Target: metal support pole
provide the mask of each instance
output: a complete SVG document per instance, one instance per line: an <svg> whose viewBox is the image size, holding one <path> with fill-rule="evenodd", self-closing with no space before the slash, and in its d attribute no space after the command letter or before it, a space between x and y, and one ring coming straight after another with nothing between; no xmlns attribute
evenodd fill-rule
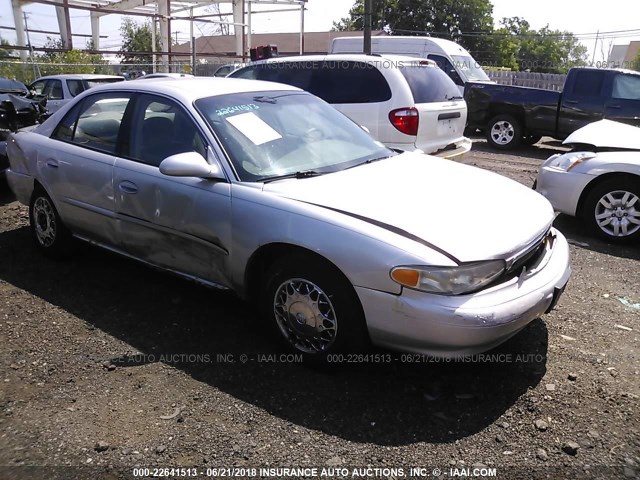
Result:
<svg viewBox="0 0 640 480"><path fill-rule="evenodd" d="M300 55L304 55L304 39L305 17L304 13L305 9L305 4L301 2L300 7L300 46L299 44Z"/></svg>
<svg viewBox="0 0 640 480"><path fill-rule="evenodd" d="M247 5L248 5L247 10L247 48L249 51L252 47L252 39L251 35L252 35L251 31L252 19L252 4L251 0L248 0Z"/></svg>
<svg viewBox="0 0 640 480"><path fill-rule="evenodd" d="M372 13L372 0L364 0L364 44L363 53L370 55L371 53L371 35Z"/></svg>
<svg viewBox="0 0 640 480"><path fill-rule="evenodd" d="M14 20L16 31L17 43L19 46L26 47L27 43L25 32L25 26L21 4L18 0L12 0L12 8ZM19 50L20 58L22 62L27 62L27 50Z"/></svg>
<svg viewBox="0 0 640 480"><path fill-rule="evenodd" d="M96 13L92 12L90 14L91 28L92 36L93 50L100 50L100 17Z"/></svg>
<svg viewBox="0 0 640 480"><path fill-rule="evenodd" d="M155 53L156 51L156 27L157 29L156 21L157 21L156 17L152 17L152 23L151 34L152 40L151 51L153 52L152 57L152 72L156 74L156 68L157 58ZM154 13L158 14L157 13L157 5L154 6Z"/></svg>

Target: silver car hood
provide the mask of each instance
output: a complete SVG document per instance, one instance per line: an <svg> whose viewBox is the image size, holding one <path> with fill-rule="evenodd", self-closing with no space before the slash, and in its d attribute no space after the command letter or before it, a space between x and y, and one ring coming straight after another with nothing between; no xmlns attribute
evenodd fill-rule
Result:
<svg viewBox="0 0 640 480"><path fill-rule="evenodd" d="M630 125L606 119L591 123L575 131L564 140L562 144L582 144L591 145L600 148L613 148L635 150L640 150L640 128Z"/></svg>
<svg viewBox="0 0 640 480"><path fill-rule="evenodd" d="M417 237L454 257L461 262L506 257L526 246L548 229L554 218L553 208L547 200L536 192L500 175L451 161L414 153L405 153L388 159L321 176L302 179L288 179L265 184L264 191L337 211L380 226L410 237Z"/></svg>

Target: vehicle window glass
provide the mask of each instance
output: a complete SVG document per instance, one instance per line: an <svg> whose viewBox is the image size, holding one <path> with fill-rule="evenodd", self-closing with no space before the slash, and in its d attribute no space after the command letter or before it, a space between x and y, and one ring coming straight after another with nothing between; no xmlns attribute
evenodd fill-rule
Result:
<svg viewBox="0 0 640 480"><path fill-rule="evenodd" d="M81 146L112 154L116 153L121 123L130 100L130 95L122 93L107 93L90 96L83 102L72 142Z"/></svg>
<svg viewBox="0 0 640 480"><path fill-rule="evenodd" d="M258 74L259 74L257 66L250 66L252 67L247 67L236 71L231 75L233 79L234 78L252 79L253 80L258 79Z"/></svg>
<svg viewBox="0 0 640 480"><path fill-rule="evenodd" d="M275 82L282 83L300 88L304 90L309 90L314 66L314 62L277 62L264 64L259 80L271 81Z"/></svg>
<svg viewBox="0 0 640 480"><path fill-rule="evenodd" d="M56 139L69 142L73 140L73 136L82 102L80 102L73 107L65 116L59 124L51 137Z"/></svg>
<svg viewBox="0 0 640 480"><path fill-rule="evenodd" d="M426 65L421 65L416 62L400 66L400 70L408 83L414 98L415 103L422 103L443 102L462 97L460 91L450 77L443 71L437 67Z"/></svg>
<svg viewBox="0 0 640 480"><path fill-rule="evenodd" d="M84 91L84 86L81 80L74 80L68 79L70 80L66 80L67 86L70 93L73 97L77 96L77 95L83 91Z"/></svg>
<svg viewBox="0 0 640 480"><path fill-rule="evenodd" d="M84 88L85 90L96 86L114 83L124 81L124 78L98 78L96 79L84 80Z"/></svg>
<svg viewBox="0 0 640 480"><path fill-rule="evenodd" d="M314 65L312 82L307 91L333 104L350 104L383 102L389 100L392 96L390 88L386 80L373 61L369 62L339 61L328 60L323 62L318 62ZM379 68L387 68L381 62Z"/></svg>
<svg viewBox="0 0 640 480"><path fill-rule="evenodd" d="M458 85L462 85L464 84L462 80L451 62L445 57L440 55L434 54L429 54L428 58L436 62L437 66L443 71Z"/></svg>
<svg viewBox="0 0 640 480"><path fill-rule="evenodd" d="M194 151L199 153L206 158L207 145L196 125L183 108L173 101L164 98L151 95L142 95L138 100L133 122L130 151L129 156L133 159L150 165L157 166L166 158L172 155L185 152Z"/></svg>
<svg viewBox="0 0 640 480"><path fill-rule="evenodd" d="M640 100L640 75L617 74L614 79L612 96L613 98L634 100Z"/></svg>
<svg viewBox="0 0 640 480"><path fill-rule="evenodd" d="M34 82L30 87L31 88L29 89L34 91L36 95L43 95L44 90L45 86L45 81L36 81L38 82Z"/></svg>
<svg viewBox="0 0 640 480"><path fill-rule="evenodd" d="M588 71L580 71L576 73L574 82L573 93L574 95L587 96L591 96L595 97L600 96L605 75L604 72L586 70Z"/></svg>
<svg viewBox="0 0 640 480"><path fill-rule="evenodd" d="M221 66L214 74L214 76L219 77L224 77L230 73L231 73L233 67L229 66Z"/></svg>
<svg viewBox="0 0 640 480"><path fill-rule="evenodd" d="M62 82L59 80L48 80L47 85L45 89L46 95L49 100L63 100L63 95Z"/></svg>
<svg viewBox="0 0 640 480"><path fill-rule="evenodd" d="M217 136L242 181L256 181L310 170L321 173L327 173L348 168L372 159L392 156L393 152L374 140L352 121L326 103L307 93L296 91L261 91L222 95L196 100L195 106Z"/></svg>

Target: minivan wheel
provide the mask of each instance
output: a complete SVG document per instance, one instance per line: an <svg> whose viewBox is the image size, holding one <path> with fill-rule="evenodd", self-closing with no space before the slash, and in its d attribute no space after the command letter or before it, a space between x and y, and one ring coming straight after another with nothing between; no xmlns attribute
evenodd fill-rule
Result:
<svg viewBox="0 0 640 480"><path fill-rule="evenodd" d="M344 276L331 265L309 255L294 254L276 261L267 273L263 287L260 304L261 312L278 338L290 352L303 355L305 362L316 363L324 363L337 359L327 358L331 354L361 351L366 345L367 337L364 316L360 302L352 286Z"/></svg>
<svg viewBox="0 0 640 480"><path fill-rule="evenodd" d="M489 123L486 135L489 144L495 148L504 150L516 148L520 143L522 139L522 128L517 120L513 116L502 114L493 117Z"/></svg>
<svg viewBox="0 0 640 480"><path fill-rule="evenodd" d="M640 239L640 186L630 178L617 177L604 180L591 191L586 200L583 214L587 224L596 235L612 243L627 243Z"/></svg>
<svg viewBox="0 0 640 480"><path fill-rule="evenodd" d="M60 258L69 254L72 242L71 234L62 221L51 199L44 190L37 188L32 195L29 208L29 214L30 226L33 238L38 249L48 256L55 258Z"/></svg>

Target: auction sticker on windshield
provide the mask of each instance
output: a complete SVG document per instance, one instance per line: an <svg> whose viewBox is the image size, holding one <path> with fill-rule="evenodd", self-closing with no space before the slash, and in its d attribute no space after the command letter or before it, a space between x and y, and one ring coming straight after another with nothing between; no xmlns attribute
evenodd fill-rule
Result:
<svg viewBox="0 0 640 480"><path fill-rule="evenodd" d="M226 120L252 142L256 145L261 145L268 142L282 138L280 134L260 118L252 112L250 112L226 118Z"/></svg>

